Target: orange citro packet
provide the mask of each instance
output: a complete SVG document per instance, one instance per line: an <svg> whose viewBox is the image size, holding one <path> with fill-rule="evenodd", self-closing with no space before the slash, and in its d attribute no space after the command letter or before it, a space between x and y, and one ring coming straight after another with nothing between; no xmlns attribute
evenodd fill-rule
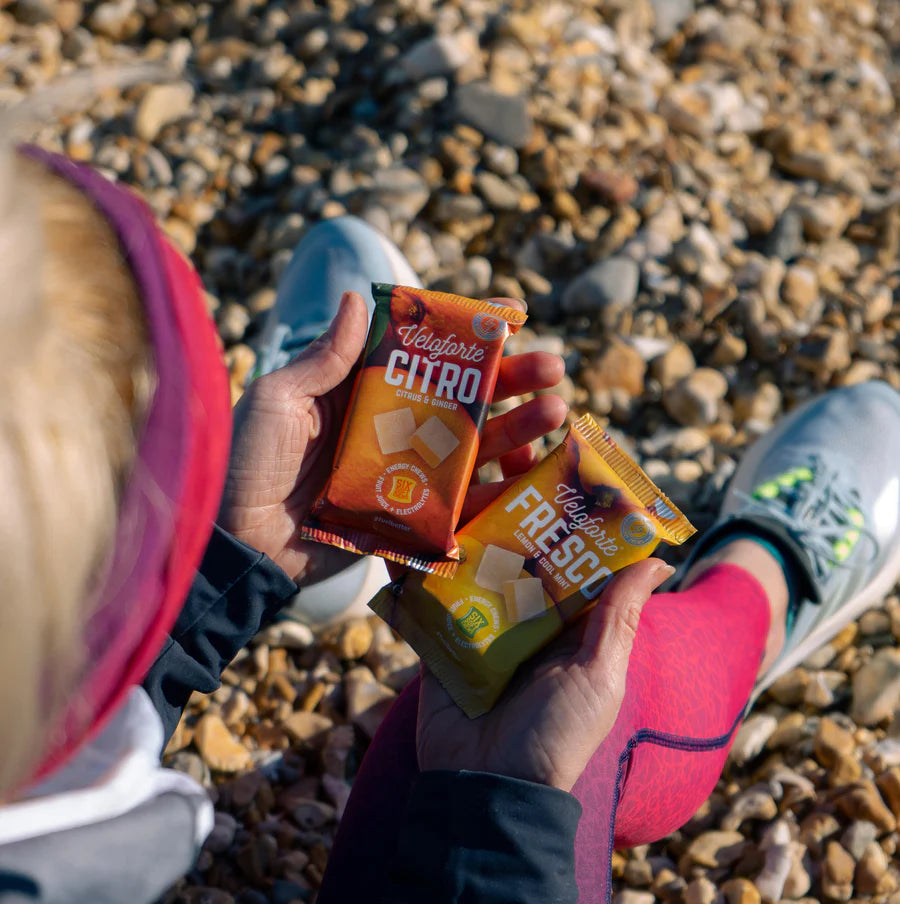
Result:
<svg viewBox="0 0 900 904"><path fill-rule="evenodd" d="M369 605L416 650L458 705L473 719L491 709L520 663L542 648L595 599L615 571L649 556L660 541L679 546L696 531L690 523L588 414L576 421L561 444L456 534L465 557L452 578L410 574L382 590Z"/></svg>
<svg viewBox="0 0 900 904"><path fill-rule="evenodd" d="M423 570L453 573L460 555L454 535L467 487L475 466L480 433L486 419L496 383L505 340L525 323L526 314L516 309L448 294L374 283L375 310L330 477L301 530L301 536L361 553L373 554Z"/></svg>

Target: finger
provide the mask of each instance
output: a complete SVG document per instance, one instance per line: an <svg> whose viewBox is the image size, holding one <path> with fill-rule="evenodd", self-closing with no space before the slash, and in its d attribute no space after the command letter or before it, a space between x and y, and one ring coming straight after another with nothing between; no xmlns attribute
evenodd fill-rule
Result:
<svg viewBox="0 0 900 904"><path fill-rule="evenodd" d="M505 357L501 359L497 382L493 397L494 402L520 395L548 390L558 385L565 373L565 365L563 359L549 352L535 351Z"/></svg>
<svg viewBox="0 0 900 904"><path fill-rule="evenodd" d="M527 472L538 463L538 455L533 445L522 446L498 458L503 479L518 477Z"/></svg>
<svg viewBox="0 0 900 904"><path fill-rule="evenodd" d="M518 477L512 477L507 479L484 484L472 484L467 492L461 514L459 525L464 525L482 511L507 489L514 484Z"/></svg>
<svg viewBox="0 0 900 904"><path fill-rule="evenodd" d="M477 466L506 455L557 429L565 420L568 408L564 400L557 395L543 395L535 398L507 412L487 420L482 433L477 460Z"/></svg>
<svg viewBox="0 0 900 904"><path fill-rule="evenodd" d="M428 714L447 707L456 705L444 687L427 666L424 661L420 661L420 686L418 711L420 721Z"/></svg>
<svg viewBox="0 0 900 904"><path fill-rule="evenodd" d="M630 566L617 573L601 595L596 606L587 614L579 659L589 670L600 674L607 678L620 674L623 679L637 631L642 610L654 590L675 571L673 567L656 558L651 558Z"/></svg>
<svg viewBox="0 0 900 904"><path fill-rule="evenodd" d="M524 300L508 297L493 297L486 300L487 302L502 306L514 308L527 313L527 305Z"/></svg>
<svg viewBox="0 0 900 904"><path fill-rule="evenodd" d="M368 311L362 296L355 292L346 292L342 297L338 310L327 331L315 340L288 364L267 377L271 391L280 392L292 398L303 397L318 398L338 386L349 374L360 355L365 341L368 328Z"/></svg>

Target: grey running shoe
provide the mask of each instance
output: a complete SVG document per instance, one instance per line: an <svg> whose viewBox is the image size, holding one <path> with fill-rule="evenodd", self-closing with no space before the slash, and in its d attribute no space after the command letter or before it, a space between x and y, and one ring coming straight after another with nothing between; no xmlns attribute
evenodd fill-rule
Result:
<svg viewBox="0 0 900 904"><path fill-rule="evenodd" d="M369 305L370 317L374 306L371 288L373 281L419 287L421 283L403 254L387 237L361 219L350 215L321 222L310 229L299 242L280 281L276 300L260 338L256 343L257 366L252 375L252 379L285 365L327 328L337 311L342 294L349 290L359 292ZM282 616L318 627L356 615L368 615L367 602L390 579L383 559L373 557L360 557L345 569L318 583L306 586L282 611Z"/></svg>
<svg viewBox="0 0 900 904"><path fill-rule="evenodd" d="M317 223L300 240L279 283L276 300L258 339L254 344L258 360L251 379L283 366L326 330L337 311L342 294L346 291L356 291L366 300L371 315L374 305L371 288L373 281L419 287L421 283L402 253L387 237L364 221L354 216L343 216Z"/></svg>
<svg viewBox="0 0 900 904"><path fill-rule="evenodd" d="M785 646L775 662L758 681L755 696L798 664L866 610L884 600L900 574L900 395L885 383L873 382L829 391L795 409L747 451L728 487L718 523L706 534L692 556L693 561L731 534L756 534L774 543L797 567L800 600Z"/></svg>

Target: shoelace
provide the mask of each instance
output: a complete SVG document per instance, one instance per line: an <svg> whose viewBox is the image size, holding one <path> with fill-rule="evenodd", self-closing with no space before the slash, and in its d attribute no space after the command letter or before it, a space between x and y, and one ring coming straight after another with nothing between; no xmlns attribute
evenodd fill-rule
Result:
<svg viewBox="0 0 900 904"><path fill-rule="evenodd" d="M738 490L734 491L745 505L745 512L767 517L780 522L798 542L806 553L817 579L824 582L833 569L857 567L861 564L870 564L878 555L878 542L873 532L865 526L854 523L848 519L848 510L859 510L859 497L857 491L844 485L840 471L826 469L819 458L814 456L808 462L813 479L800 482L790 487L784 487L776 498L763 500ZM868 557L861 563L849 564L837 554L836 547L852 533L856 534L853 544L854 549L863 539L870 545Z"/></svg>

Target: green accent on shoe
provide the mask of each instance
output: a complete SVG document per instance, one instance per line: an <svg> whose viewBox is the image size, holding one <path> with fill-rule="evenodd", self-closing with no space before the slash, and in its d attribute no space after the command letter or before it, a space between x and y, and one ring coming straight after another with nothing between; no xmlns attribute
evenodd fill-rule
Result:
<svg viewBox="0 0 900 904"><path fill-rule="evenodd" d="M724 495L718 520L699 540L692 557L694 561L723 536L757 532L783 549L797 566L802 596L792 631L779 656L757 683L754 697L821 646L868 608L882 601L900 576L900 401L900 393L883 382L874 381L832 390L798 405L758 439L744 453Z"/></svg>
<svg viewBox="0 0 900 904"><path fill-rule="evenodd" d="M759 484L751 493L752 498L774 503L779 501L787 511L793 506L799 495L804 490L804 486L813 482L815 478L815 469L804 464L789 469ZM841 536L836 537L831 544L835 564L842 564L849 558L864 532L865 526L865 517L860 509L847 507L843 513L847 522L859 529L850 528Z"/></svg>

